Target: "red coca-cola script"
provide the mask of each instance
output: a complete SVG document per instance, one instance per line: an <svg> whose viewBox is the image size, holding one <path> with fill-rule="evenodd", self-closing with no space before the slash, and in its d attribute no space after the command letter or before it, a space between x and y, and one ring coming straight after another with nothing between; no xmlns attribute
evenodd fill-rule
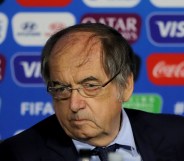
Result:
<svg viewBox="0 0 184 161"><path fill-rule="evenodd" d="M184 85L184 53L175 53L177 54L171 53L156 53L150 55L147 60L147 66L148 76L151 82L158 85Z"/></svg>

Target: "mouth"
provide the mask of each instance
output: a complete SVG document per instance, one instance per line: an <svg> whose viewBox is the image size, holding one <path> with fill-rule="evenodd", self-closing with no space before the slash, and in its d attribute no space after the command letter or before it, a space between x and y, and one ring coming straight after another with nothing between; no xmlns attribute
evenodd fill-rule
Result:
<svg viewBox="0 0 184 161"><path fill-rule="evenodd" d="M85 119L72 119L71 122L73 125L82 125L86 124L89 120Z"/></svg>
<svg viewBox="0 0 184 161"><path fill-rule="evenodd" d="M87 124L87 122L91 121L90 117L88 117L85 113L85 115L81 113L82 114L78 113L74 115L70 115L70 119L69 120L71 124L71 125L75 126L79 126Z"/></svg>

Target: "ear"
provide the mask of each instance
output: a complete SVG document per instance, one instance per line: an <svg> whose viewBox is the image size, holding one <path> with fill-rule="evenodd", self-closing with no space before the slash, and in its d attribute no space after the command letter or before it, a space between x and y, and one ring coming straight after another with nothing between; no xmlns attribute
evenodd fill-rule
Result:
<svg viewBox="0 0 184 161"><path fill-rule="evenodd" d="M128 77L127 82L125 90L124 88L122 94L122 98L123 102L127 102L131 96L133 92L134 87L134 83L133 76L132 74Z"/></svg>

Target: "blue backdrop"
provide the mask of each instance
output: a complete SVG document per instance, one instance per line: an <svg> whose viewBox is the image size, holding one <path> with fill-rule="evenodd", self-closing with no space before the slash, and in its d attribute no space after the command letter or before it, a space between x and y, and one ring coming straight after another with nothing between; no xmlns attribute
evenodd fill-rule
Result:
<svg viewBox="0 0 184 161"><path fill-rule="evenodd" d="M123 105L128 108L136 108L150 112L161 113L170 113L184 116L184 21L184 1L180 0L128 0L65 0L61 1L57 0L48 1L40 0L0 0L0 138L3 139L12 136L54 113L50 96L47 93L40 74L40 54L43 46L49 36L58 30L74 24L90 22L93 23L97 22L104 23L113 27L119 31L129 42L132 46L136 54L139 68L136 80L134 93L130 101Z"/></svg>

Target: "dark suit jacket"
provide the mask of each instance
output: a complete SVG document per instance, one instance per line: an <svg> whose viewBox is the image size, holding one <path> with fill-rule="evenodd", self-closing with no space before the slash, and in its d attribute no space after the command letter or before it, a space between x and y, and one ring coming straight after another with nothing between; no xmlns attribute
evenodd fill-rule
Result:
<svg viewBox="0 0 184 161"><path fill-rule="evenodd" d="M0 161L77 161L78 154L74 145L72 141L65 133L59 124L55 116L55 114L21 133L13 137L6 140L0 144ZM138 149L142 157L143 161L184 161L184 117L182 117L171 115L162 115L152 114L134 110L125 109L129 117L136 143Z"/></svg>

